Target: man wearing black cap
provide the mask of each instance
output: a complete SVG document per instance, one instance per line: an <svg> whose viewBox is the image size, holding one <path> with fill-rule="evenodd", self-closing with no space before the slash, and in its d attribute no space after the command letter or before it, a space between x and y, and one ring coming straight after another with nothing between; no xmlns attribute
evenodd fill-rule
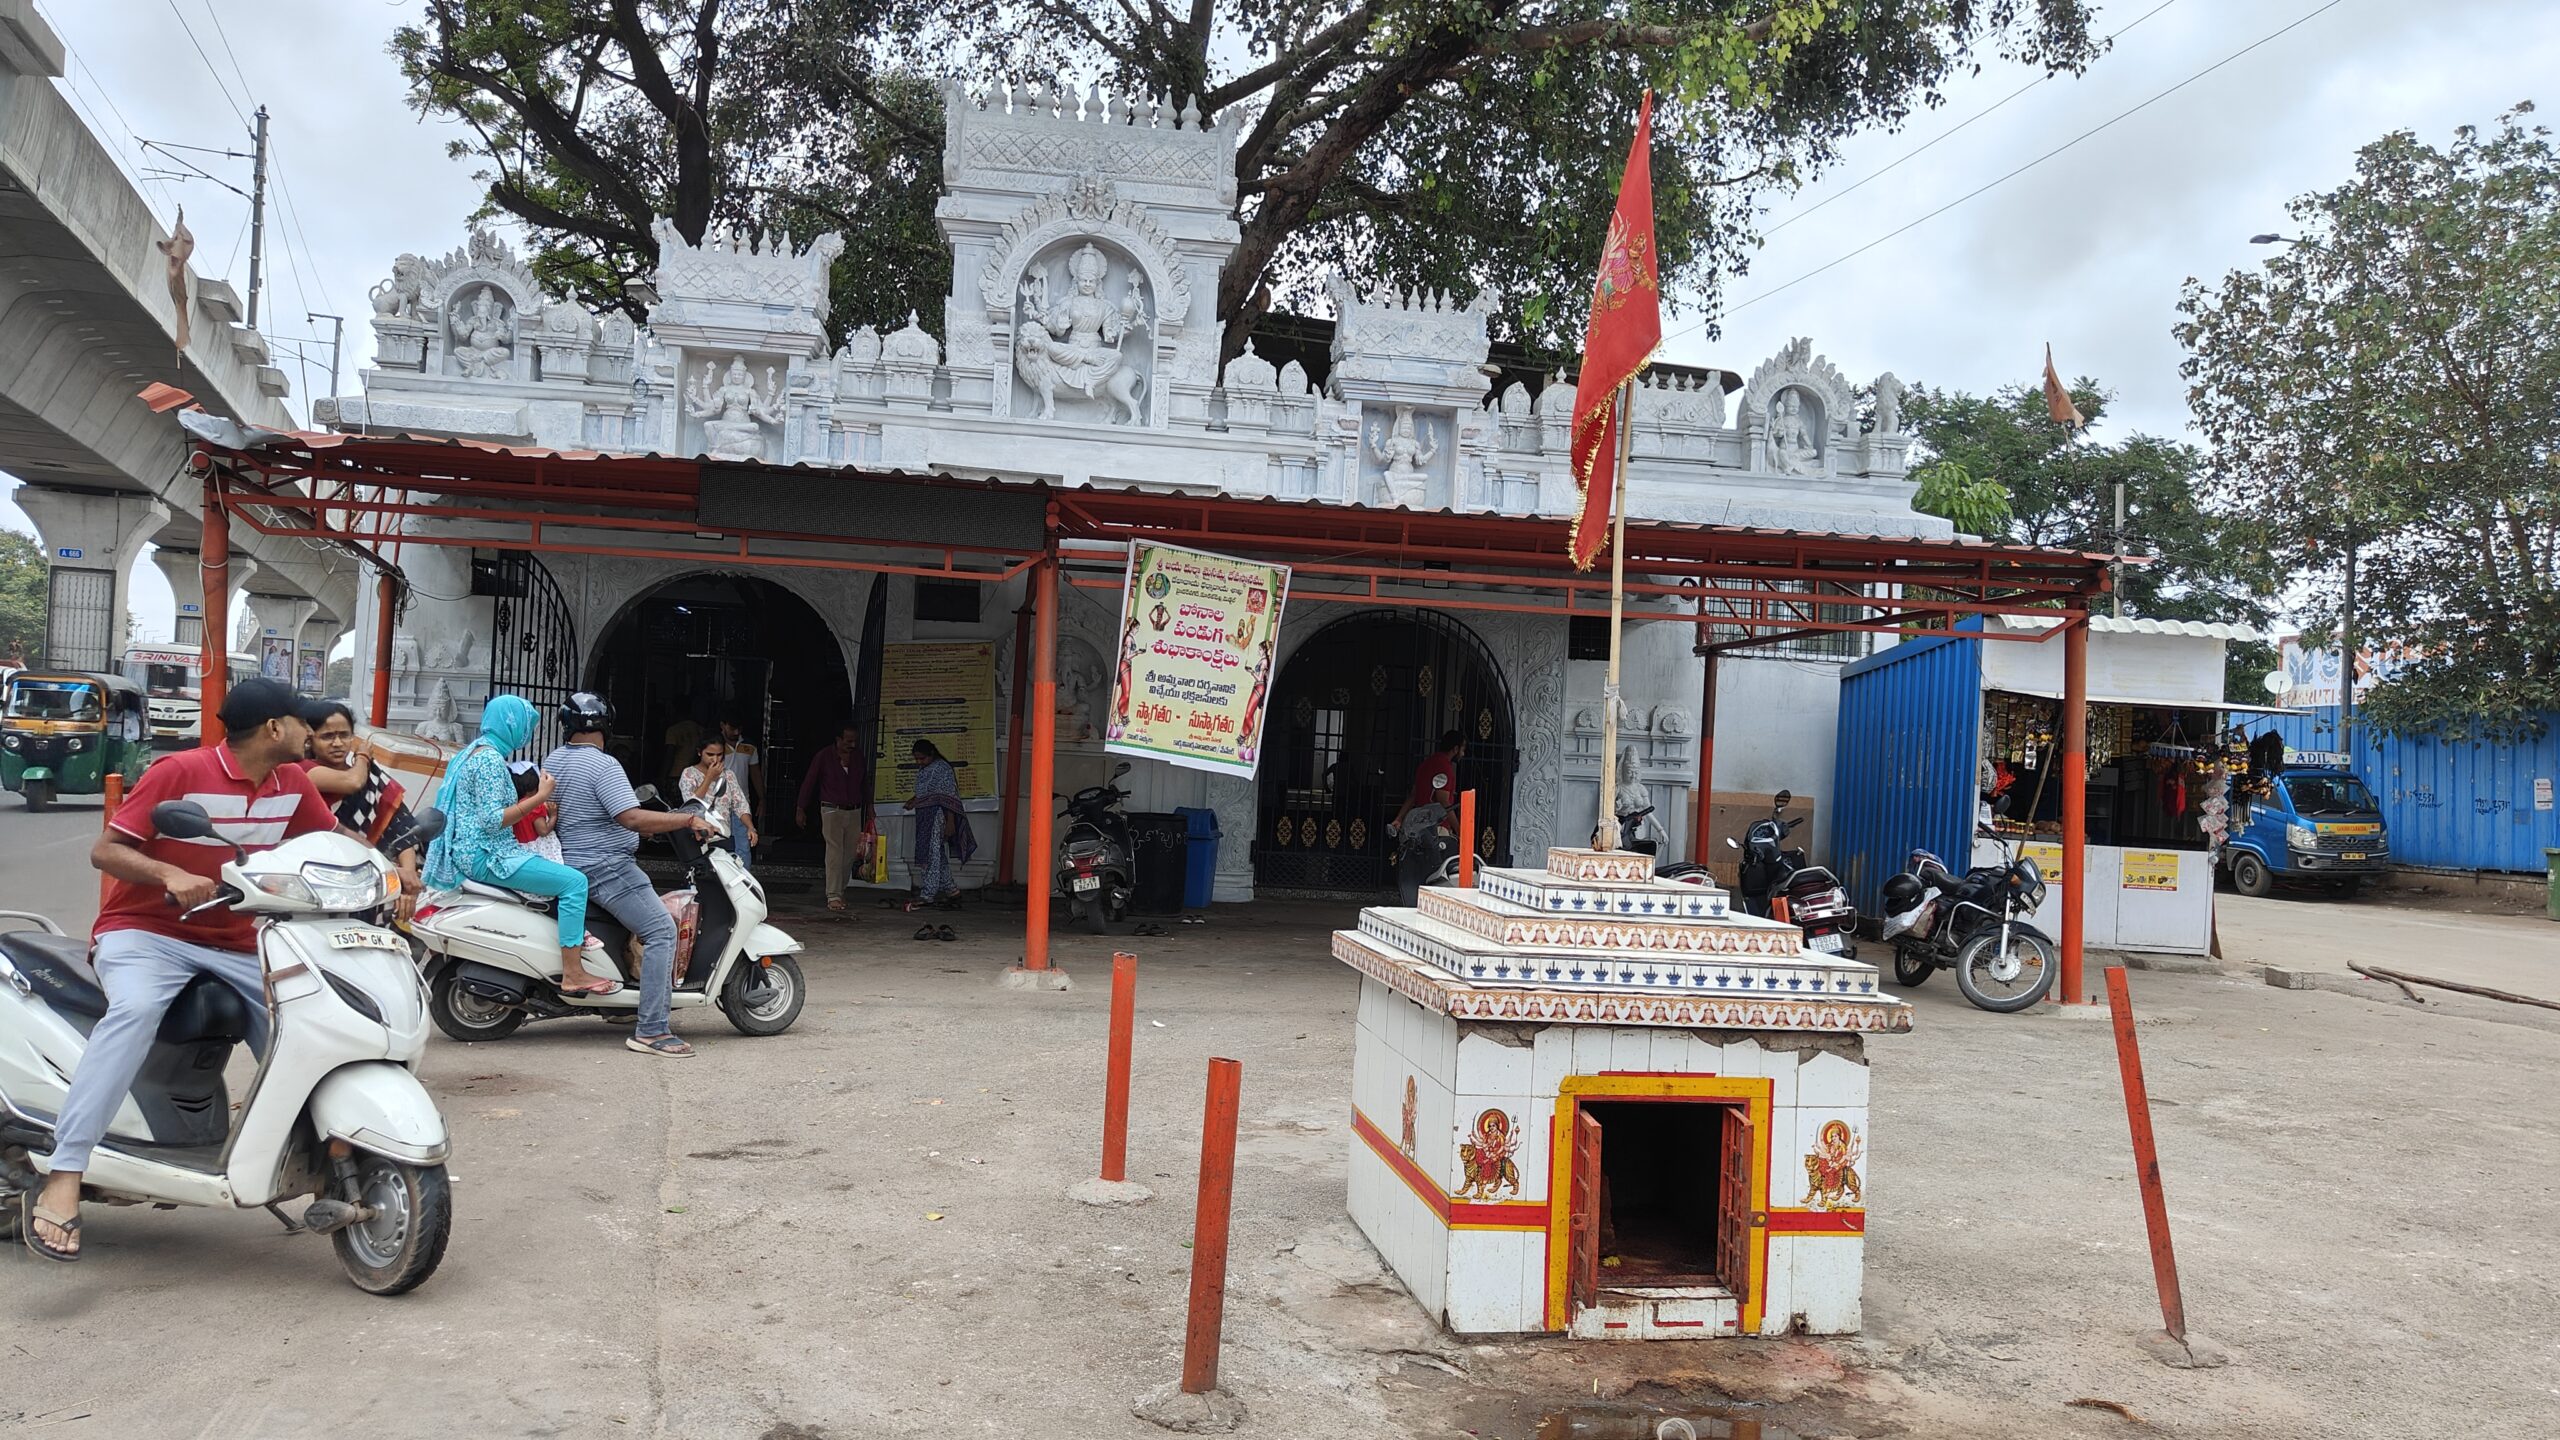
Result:
<svg viewBox="0 0 2560 1440"><path fill-rule="evenodd" d="M213 897L230 845L160 837L151 823L153 807L171 800L193 801L211 818L215 835L251 853L304 833L342 828L300 765L314 724L328 715L327 707L272 679L252 678L233 684L218 714L228 738L219 745L165 755L146 770L91 851L92 864L113 880L93 931L92 961L109 1002L73 1075L56 1129L48 1177L32 1214L34 1248L53 1259L76 1259L79 1253L78 1192L93 1149L126 1098L168 1005L198 973L212 973L231 985L249 1002L254 1049L265 1051L267 1003L252 919L223 906L189 920L182 912Z"/></svg>

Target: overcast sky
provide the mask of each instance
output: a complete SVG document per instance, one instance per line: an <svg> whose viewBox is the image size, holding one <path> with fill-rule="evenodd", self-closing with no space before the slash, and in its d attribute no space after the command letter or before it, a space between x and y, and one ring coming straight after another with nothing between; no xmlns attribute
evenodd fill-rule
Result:
<svg viewBox="0 0 2560 1440"><path fill-rule="evenodd" d="M1729 289L1723 339L1673 338L1667 358L1748 372L1792 336L1804 335L1860 384L1889 369L1906 381L1981 390L2038 377L2046 341L2066 375L2091 375L2119 395L2106 435L2182 432L2187 422L2170 326L2181 281L2259 262L2248 235L2282 227L2286 199L2344 181L2357 146L2398 127L2441 145L2459 124L2485 125L2560 68L2560 7L2545 0L2173 0L2129 29L2084 78L2053 78L2004 103L2033 73L1997 67L1954 85L1943 108L1850 145L1842 163L1799 195L1770 198L1767 242ZM232 106L268 105L282 195L270 223L266 329L293 384L296 415L326 386L328 321L305 322L307 310L347 316L345 377L370 353L366 292L400 251L441 252L459 244L478 195L468 164L445 158L450 129L412 116L384 40L418 5L390 0L38 0L74 56L64 88L132 171L167 167L137 150L131 137L246 149ZM164 225L184 202L201 272L246 285L245 201L206 182L144 182ZM2308 16L2301 25L2005 183L1815 276L1755 302ZM133 595L146 639L170 635L174 607L156 567L138 566ZM2121 31L2161 0L2123 0L2103 7L2098 29ZM192 157L246 189L246 164ZM0 523L31 530L13 504L0 498ZM307 341L307 368L283 341ZM1787 222L1854 184L1855 192Z"/></svg>

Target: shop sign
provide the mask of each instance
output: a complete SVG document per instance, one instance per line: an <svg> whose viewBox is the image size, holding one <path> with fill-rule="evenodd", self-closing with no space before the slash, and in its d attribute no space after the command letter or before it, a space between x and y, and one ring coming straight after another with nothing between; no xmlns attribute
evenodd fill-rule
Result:
<svg viewBox="0 0 2560 1440"><path fill-rule="evenodd" d="M917 767L912 757L915 740L929 740L953 767L962 799L984 799L996 795L995 730L995 647L991 642L887 644L883 647L876 774L881 780L879 800L903 804L912 798Z"/></svg>
<svg viewBox="0 0 2560 1440"><path fill-rule="evenodd" d="M2062 846L2057 842L2032 842L2021 845L2019 852L2022 858L2033 860L2049 881L2059 873L2062 863Z"/></svg>
<svg viewBox="0 0 2560 1440"><path fill-rule="evenodd" d="M1110 752L1159 759L1179 766L1243 778L1253 777L1275 664L1276 641L1289 577L1289 568L1164 545L1134 544L1130 552L1105 748Z"/></svg>
<svg viewBox="0 0 2560 1440"><path fill-rule="evenodd" d="M2534 784L2534 805L2538 811L2551 811L2554 807L2554 790L2552 777L2536 777Z"/></svg>
<svg viewBox="0 0 2560 1440"><path fill-rule="evenodd" d="M2121 888L2129 890L2174 891L2177 887L2181 859L2179 852L2126 850L2121 852Z"/></svg>

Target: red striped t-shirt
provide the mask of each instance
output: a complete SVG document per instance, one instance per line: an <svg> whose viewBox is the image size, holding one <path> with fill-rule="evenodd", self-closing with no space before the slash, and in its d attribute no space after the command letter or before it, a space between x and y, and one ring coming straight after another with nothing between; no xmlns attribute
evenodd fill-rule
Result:
<svg viewBox="0 0 2560 1440"><path fill-rule="evenodd" d="M111 827L141 842L145 854L201 877L219 880L221 867L232 858L229 841L254 854L300 834L336 829L337 819L300 765L281 764L256 786L244 777L229 744L168 754L153 763L123 800ZM141 930L219 949L247 952L255 949L254 920L226 905L185 922L161 889L113 878L92 937L116 930ZM158 835L150 819L155 805L172 800L193 801L207 812L220 839L184 840Z"/></svg>

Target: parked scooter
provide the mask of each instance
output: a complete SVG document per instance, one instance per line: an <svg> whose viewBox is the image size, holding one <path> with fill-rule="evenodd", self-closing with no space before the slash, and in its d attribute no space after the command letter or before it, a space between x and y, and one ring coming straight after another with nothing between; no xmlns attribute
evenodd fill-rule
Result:
<svg viewBox="0 0 2560 1440"><path fill-rule="evenodd" d="M168 1008L139 1075L84 1172L83 1202L268 1209L296 1233L328 1234L352 1283L373 1294L396 1295L418 1286L436 1270L449 1240L448 1128L414 1071L425 1045L427 1002L405 940L367 918L393 894L393 870L377 853L342 835L313 833L223 865L217 894L187 914L226 905L257 916L257 948L271 998L271 1038L234 1127L224 1068L234 1045L251 1034L251 1011L236 990L210 974L190 980ZM43 928L0 934L0 1199L41 1186L68 1082L108 1004L82 938L67 936L40 914L1 912ZM166 838L221 844L204 809L187 800L154 806L151 823ZM302 1195L316 1196L296 1224L273 1207ZM444 822L431 810L417 817L429 836Z"/></svg>
<svg viewBox="0 0 2560 1440"><path fill-rule="evenodd" d="M1810 864L1802 847L1783 847L1783 841L1805 822L1805 817L1785 819L1782 812L1793 800L1790 790L1777 792L1770 817L1754 822L1740 843L1728 835L1727 844L1742 851L1737 887L1748 915L1789 919L1805 932L1805 949L1855 959L1857 913L1839 879L1826 867Z"/></svg>
<svg viewBox="0 0 2560 1440"><path fill-rule="evenodd" d="M1964 996L1983 1010L2009 1014L2031 1007L2053 987L2060 966L2054 941L2028 921L2046 897L2046 882L2034 860L2008 844L2000 863L1975 867L1959 877L1928 850L1912 850L1907 869L1885 882L1882 937L1895 946L1895 979L1906 987L1921 984L1934 969L1951 969ZM1998 839L1987 826L1979 833Z"/></svg>
<svg viewBox="0 0 2560 1440"><path fill-rule="evenodd" d="M1456 813L1447 794L1448 776L1433 775L1433 801L1407 810L1397 835L1396 872L1400 904L1409 907L1418 903L1418 890L1426 885L1455 885L1458 876L1461 842L1455 825Z"/></svg>
<svg viewBox="0 0 2560 1440"><path fill-rule="evenodd" d="M1619 812L1621 842L1628 851L1658 856L1668 836L1655 816L1656 806L1648 804ZM1707 865L1697 860L1661 862L1656 869L1656 877L1712 889L1716 883Z"/></svg>
<svg viewBox="0 0 2560 1440"><path fill-rule="evenodd" d="M457 1041L490 1041L506 1037L528 1020L587 1014L628 1024L640 1002L636 985L603 996L562 994L560 950L552 898L466 880L460 891L415 911L410 930L425 950L429 1008L438 1028ZM724 819L709 816L713 837L706 842L685 829L667 834L698 900L699 922L689 965L672 990L671 1007L678 1011L715 1003L736 1030L752 1037L778 1034L792 1026L805 1003L805 983L796 956L803 944L767 922L768 904L760 883L729 849ZM632 936L608 912L590 905L583 967L591 974L636 976L625 962ZM687 801L678 811L702 815L701 802Z"/></svg>
<svg viewBox="0 0 2560 1440"><path fill-rule="evenodd" d="M1070 915L1094 934L1106 934L1128 917L1136 879L1134 840L1124 806L1128 794L1116 784L1132 767L1124 761L1116 765L1107 784L1083 788L1068 798L1061 814L1067 823L1058 844L1057 884L1069 902Z"/></svg>

